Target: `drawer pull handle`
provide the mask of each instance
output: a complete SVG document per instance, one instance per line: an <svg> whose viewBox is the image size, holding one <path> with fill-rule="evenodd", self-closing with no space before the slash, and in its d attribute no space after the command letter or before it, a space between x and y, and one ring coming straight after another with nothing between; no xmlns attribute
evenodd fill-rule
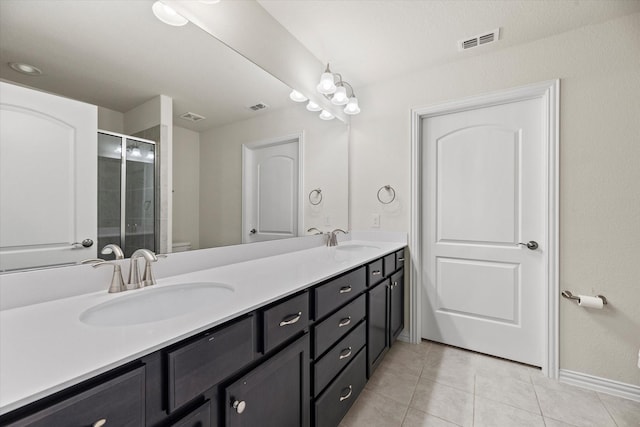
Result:
<svg viewBox="0 0 640 427"><path fill-rule="evenodd" d="M232 404L232 406L236 411L238 414L242 414L246 408L246 403L245 401L241 401L235 400Z"/></svg>
<svg viewBox="0 0 640 427"><path fill-rule="evenodd" d="M348 391L347 392L344 396L341 392L341 395L339 401L341 402L350 398L352 394L353 388L352 390L352 385L349 385L348 387L342 390L342 392Z"/></svg>
<svg viewBox="0 0 640 427"><path fill-rule="evenodd" d="M374 270L372 273L373 276L376 276L381 275L381 271L379 270Z"/></svg>
<svg viewBox="0 0 640 427"><path fill-rule="evenodd" d="M352 291L352 287L350 285L346 285L348 286L342 287L340 288L339 293L341 294L348 293Z"/></svg>
<svg viewBox="0 0 640 427"><path fill-rule="evenodd" d="M338 325L338 327L343 327L349 325L351 322L351 316L348 317L343 319L342 319Z"/></svg>
<svg viewBox="0 0 640 427"><path fill-rule="evenodd" d="M350 357L352 353L352 347L349 347L342 350L339 356L339 360L341 360Z"/></svg>
<svg viewBox="0 0 640 427"><path fill-rule="evenodd" d="M400 262L404 262L405 259L403 258L398 258L398 260L396 261Z"/></svg>
<svg viewBox="0 0 640 427"><path fill-rule="evenodd" d="M93 422L92 427L101 427L107 424L107 419L105 418L102 419L98 420L94 423Z"/></svg>
<svg viewBox="0 0 640 427"><path fill-rule="evenodd" d="M282 320L279 324L281 327L294 324L298 322L301 318L302 316L302 312L298 312L297 314L293 315L290 316Z"/></svg>

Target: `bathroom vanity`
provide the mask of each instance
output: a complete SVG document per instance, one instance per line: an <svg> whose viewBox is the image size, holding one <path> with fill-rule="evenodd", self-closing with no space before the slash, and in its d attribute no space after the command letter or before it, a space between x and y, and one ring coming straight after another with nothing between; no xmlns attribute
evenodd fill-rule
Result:
<svg viewBox="0 0 640 427"><path fill-rule="evenodd" d="M15 426L89 425L94 426L337 426L403 328L404 288L404 242L348 242L335 248L318 247L160 279L154 288L126 292L115 297L104 292L78 296L2 311L2 344L17 343L17 348L2 351L0 363L3 377L0 425ZM99 307L109 307L119 300L171 289L171 298L179 306L182 290L214 283L229 285L229 290L206 308L160 320L133 317L133 325L112 326L109 316L89 317Z"/></svg>

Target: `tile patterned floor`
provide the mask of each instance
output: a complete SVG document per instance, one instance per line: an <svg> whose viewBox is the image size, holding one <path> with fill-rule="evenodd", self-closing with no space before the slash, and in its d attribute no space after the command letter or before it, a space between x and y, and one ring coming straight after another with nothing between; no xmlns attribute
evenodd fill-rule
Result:
<svg viewBox="0 0 640 427"><path fill-rule="evenodd" d="M339 427L529 427L640 427L640 403L559 383L543 377L539 369L431 342L424 342L419 345L396 342L372 377L354 405L342 421Z"/></svg>

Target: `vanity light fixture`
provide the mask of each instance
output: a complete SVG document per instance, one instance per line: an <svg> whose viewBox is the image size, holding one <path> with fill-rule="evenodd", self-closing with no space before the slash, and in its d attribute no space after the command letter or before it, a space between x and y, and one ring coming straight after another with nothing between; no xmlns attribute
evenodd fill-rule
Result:
<svg viewBox="0 0 640 427"><path fill-rule="evenodd" d="M155 16L161 21L169 25L174 26L184 26L189 22L186 18L179 14L173 9L160 1L156 1L152 6L152 10Z"/></svg>
<svg viewBox="0 0 640 427"><path fill-rule="evenodd" d="M346 114L353 115L360 113L360 109L358 105L358 101L356 97L352 86L347 82L343 80L341 74L331 72L329 64L327 66L320 78L320 81L317 86L317 91L326 97L331 100L332 104L337 105L346 105L344 111ZM347 88L351 91L350 97L347 92Z"/></svg>
<svg viewBox="0 0 640 427"><path fill-rule="evenodd" d="M321 120L326 120L326 121L334 119L334 116L329 112L323 109L319 116Z"/></svg>
<svg viewBox="0 0 640 427"><path fill-rule="evenodd" d="M309 111L315 112L323 110L321 109L323 108L316 103L310 100L305 108Z"/></svg>
<svg viewBox="0 0 640 427"><path fill-rule="evenodd" d="M18 72L27 75L34 76L38 76L42 74L42 71L36 67L32 65L24 63L12 62L8 62L9 67Z"/></svg>
<svg viewBox="0 0 640 427"><path fill-rule="evenodd" d="M301 93L296 90L292 90L292 91L289 96L291 100L292 100L295 102L304 102L308 100L308 98Z"/></svg>

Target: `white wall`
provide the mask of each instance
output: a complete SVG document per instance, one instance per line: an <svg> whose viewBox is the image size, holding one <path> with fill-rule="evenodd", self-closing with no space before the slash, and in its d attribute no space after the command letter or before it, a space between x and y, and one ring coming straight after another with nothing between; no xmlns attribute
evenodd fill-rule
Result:
<svg viewBox="0 0 640 427"><path fill-rule="evenodd" d="M304 179L302 194L303 199L305 228L314 227L321 229L348 228L348 126L337 120L328 122L318 119L318 114L307 111L303 104L294 104L289 108L259 115L255 118L215 128L201 134L200 181L200 222L201 248L241 243L242 205L242 144L260 141L304 132ZM323 200L321 205L311 207L306 196L315 188L322 188ZM331 224L324 223L327 216Z"/></svg>
<svg viewBox="0 0 640 427"><path fill-rule="evenodd" d="M561 78L560 123L560 287L577 293L606 295L611 304L604 310L595 312L586 310L567 300L560 301L560 368L567 369L640 386L640 370L636 366L640 341L640 13L619 19L587 27L524 45L444 65L360 89L358 93L364 110L352 120L351 140L353 157L351 165L352 193L352 224L355 229L368 229L371 212L382 213L381 227L388 230L408 230L410 217L410 108L557 78ZM394 211L385 212L374 197L378 187L388 183L397 189L399 203Z"/></svg>
<svg viewBox="0 0 640 427"><path fill-rule="evenodd" d="M200 210L199 206L200 188L200 134L181 127L173 126L173 217L172 222L174 242L190 242L193 249L199 249L199 220Z"/></svg>
<svg viewBox="0 0 640 427"><path fill-rule="evenodd" d="M98 106L98 129L108 131L119 133L124 133L124 115L120 112L108 109L107 108Z"/></svg>

